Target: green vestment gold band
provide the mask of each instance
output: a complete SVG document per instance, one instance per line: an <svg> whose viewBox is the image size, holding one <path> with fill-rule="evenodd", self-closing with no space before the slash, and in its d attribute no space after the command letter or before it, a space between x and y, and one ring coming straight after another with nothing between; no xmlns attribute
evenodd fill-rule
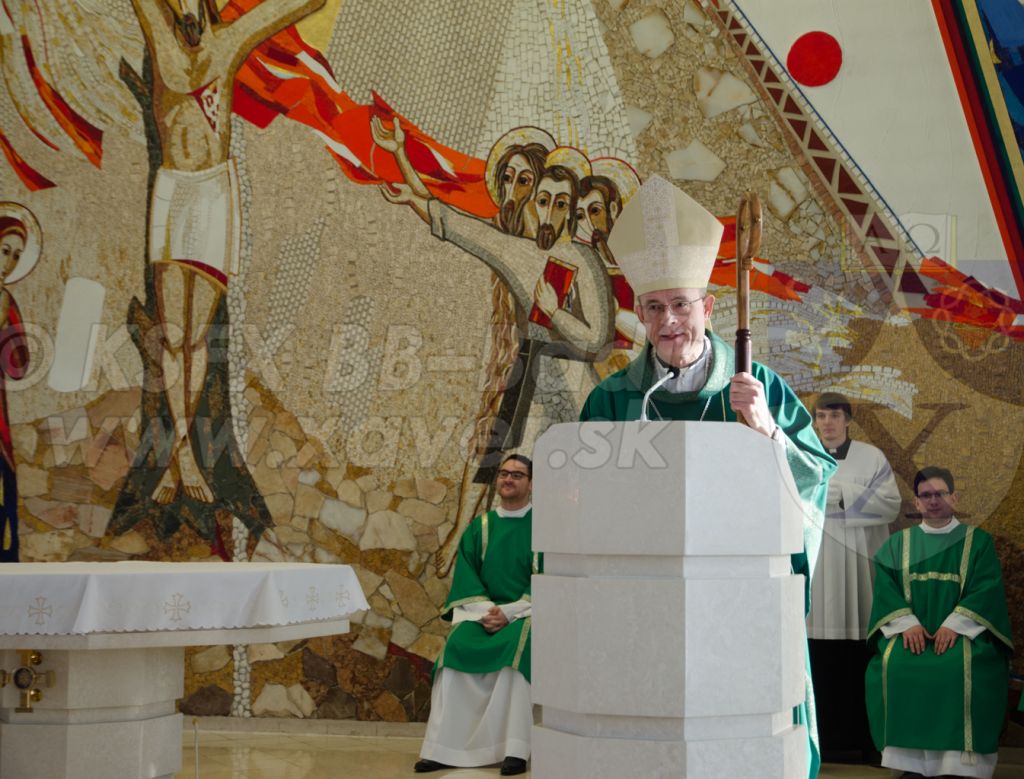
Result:
<svg viewBox="0 0 1024 779"><path fill-rule="evenodd" d="M996 753L1007 701L1009 656L1012 652L1011 630L1000 567L991 536L983 530L961 524L946 534L927 533L916 526L891 536L875 556L875 589L868 640L874 652L866 674L867 704L873 739L880 750L887 746L913 749ZM987 628L972 640L962 635L943 655L937 655L930 641L920 656L903 647L902 633L886 639L881 627L899 617L913 613L927 632L933 635L954 612Z"/></svg>
<svg viewBox="0 0 1024 779"><path fill-rule="evenodd" d="M532 510L521 517L502 517L495 511L475 517L468 525L459 542L451 590L444 608L444 618L451 621L453 609L472 603L489 601L499 605L530 599L532 574L541 570L541 560L532 553ZM436 664L435 671L443 667L470 673L491 673L507 666L517 670L530 682L531 618L514 620L493 634L487 632L478 621L462 621L454 627Z"/></svg>

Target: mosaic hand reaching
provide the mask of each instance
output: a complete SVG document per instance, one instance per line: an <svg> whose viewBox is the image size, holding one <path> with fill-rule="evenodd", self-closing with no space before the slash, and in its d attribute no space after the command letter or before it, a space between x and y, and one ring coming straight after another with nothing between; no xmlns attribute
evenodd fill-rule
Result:
<svg viewBox="0 0 1024 779"><path fill-rule="evenodd" d="M376 145L393 154L397 154L399 150L404 148L405 135L400 125L400 122L396 116L393 128L387 128L379 117L375 116L370 119L371 127L371 134Z"/></svg>
<svg viewBox="0 0 1024 779"><path fill-rule="evenodd" d="M413 167L408 157L405 147L406 136L398 117L393 118L393 128L387 128L379 117L375 116L370 119L372 137L376 145L393 155L407 185L418 197L429 200L431 196L429 191Z"/></svg>
<svg viewBox="0 0 1024 779"><path fill-rule="evenodd" d="M405 184L389 184L385 183L378 186L385 199L390 203L398 205L409 205L425 223L430 224L430 217L428 211L428 205L429 199L420 196L413 191L411 187Z"/></svg>

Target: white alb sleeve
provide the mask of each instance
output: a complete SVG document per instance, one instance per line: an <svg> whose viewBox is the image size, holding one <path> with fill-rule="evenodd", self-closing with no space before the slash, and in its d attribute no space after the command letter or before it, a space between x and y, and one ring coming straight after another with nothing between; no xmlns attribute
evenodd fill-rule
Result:
<svg viewBox="0 0 1024 779"><path fill-rule="evenodd" d="M453 627L457 624L464 621L479 621L488 611L496 605L490 600L475 602L456 607L453 611L452 622Z"/></svg>
<svg viewBox="0 0 1024 779"><path fill-rule="evenodd" d="M910 614L895 618L881 626L881 631L886 638L890 638L895 635L903 632L912 627L920 625L919 621L915 615Z"/></svg>
<svg viewBox="0 0 1024 779"><path fill-rule="evenodd" d="M958 613L952 613L942 622L942 627L948 628L961 635L963 635L972 640L986 630L986 627L967 617Z"/></svg>
<svg viewBox="0 0 1024 779"><path fill-rule="evenodd" d="M532 612L532 605L530 601L524 600L519 600L511 603L500 605L499 607L509 622L531 616Z"/></svg>

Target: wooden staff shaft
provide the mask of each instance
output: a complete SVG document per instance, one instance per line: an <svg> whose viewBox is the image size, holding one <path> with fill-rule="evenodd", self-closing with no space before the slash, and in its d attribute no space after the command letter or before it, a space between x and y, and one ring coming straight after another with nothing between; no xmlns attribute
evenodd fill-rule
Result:
<svg viewBox="0 0 1024 779"><path fill-rule="evenodd" d="M762 212L759 198L756 193L747 192L739 203L736 226L737 320L737 326L735 346L735 372L752 372L752 346L750 326L750 297L749 282L753 258L759 250L761 241Z"/></svg>

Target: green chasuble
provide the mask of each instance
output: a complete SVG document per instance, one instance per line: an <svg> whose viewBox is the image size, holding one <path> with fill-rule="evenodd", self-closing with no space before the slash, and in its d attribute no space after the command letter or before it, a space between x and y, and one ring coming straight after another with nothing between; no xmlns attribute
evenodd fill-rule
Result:
<svg viewBox="0 0 1024 779"><path fill-rule="evenodd" d="M521 517L500 517L495 510L476 517L469 523L460 540L456 558L452 585L445 607L444 618L451 621L453 608L476 602L491 601L497 606L531 598L531 574L540 572L541 560L532 551L532 509ZM531 617L513 621L495 633L488 633L478 621L462 621L453 629L435 666L435 671L443 667L470 673L490 673L507 666L519 670L527 680L531 680Z"/></svg>
<svg viewBox="0 0 1024 779"><path fill-rule="evenodd" d="M983 530L961 524L946 534L925 533L918 525L891 536L875 556L875 588L868 640L874 652L866 674L867 705L873 739L879 749L889 746L915 749L996 753L1008 695L1008 665L1013 646L1001 570L991 536ZM886 639L880 628L895 618L913 613L927 632L933 635L951 613L962 614L987 629L972 640L962 636L943 655L936 655L931 641L920 656L904 649L901 633Z"/></svg>
<svg viewBox="0 0 1024 779"><path fill-rule="evenodd" d="M796 395L780 376L762 364L753 362L752 373L765 386L767 403L774 419L785 434L786 457L803 506L804 551L791 556L793 572L805 576L805 612L809 611L811 576L820 546L828 481L837 466L835 461L823 448L812 427L813 419ZM662 389L653 393L649 416L653 419L723 422L735 422L737 418L729 403L729 387L735 364L734 350L715 334L707 330L712 350L711 363L706 384L698 392L672 393ZM580 415L580 421L627 421L640 419L644 394L656 381L651 347L649 343L641 355L620 371L608 377L591 392ZM806 701L794 710L794 723L807 726L809 738L809 777L816 777L820 765L813 691L808 660L805 666Z"/></svg>

